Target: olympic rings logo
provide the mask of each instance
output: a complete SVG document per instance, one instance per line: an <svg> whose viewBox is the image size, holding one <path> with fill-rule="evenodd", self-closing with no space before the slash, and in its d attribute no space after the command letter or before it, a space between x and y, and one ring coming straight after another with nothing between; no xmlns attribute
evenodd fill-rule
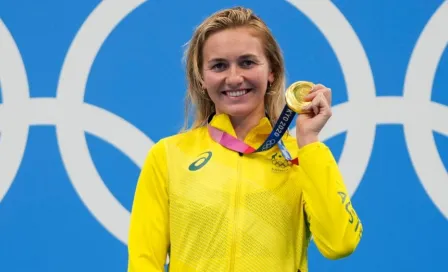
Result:
<svg viewBox="0 0 448 272"><path fill-rule="evenodd" d="M276 140L275 139L271 139L271 140L266 141L262 148L262 150L267 150L271 148L276 142Z"/></svg>
<svg viewBox="0 0 448 272"><path fill-rule="evenodd" d="M127 244L129 213L110 192L97 171L88 149L83 133L88 132L111 144L125 154L138 166L142 167L147 151L153 144L152 140L137 128L120 117L83 101L86 83L92 65L101 46L113 30L125 17L146 0L129 0L125 1L101 1L89 16L76 35L67 53L59 79L56 98L30 98L27 75L19 50L10 32L0 18L0 79L3 101L0 105L0 164L2 168L0 175L0 203L13 182L22 160L27 142L29 125L55 125L59 150L68 175L81 200L98 221L112 234L123 243ZM349 101L334 107L334 115L322 133L323 141L347 130L346 141L339 161L350 195L355 192L368 165L374 142L376 124L403 124L406 141L413 165L426 192L444 216L448 219L448 174L438 153L432 134L432 129L448 137L448 107L431 101L431 92L437 66L448 43L448 31L441 31L448 23L448 2L443 2L425 26L412 53L405 79L403 97L376 97L374 82L368 59L361 43L348 21L331 1L319 1L318 5L311 1L287 0L311 20L325 36L341 64L347 88ZM420 118L429 122L414 122ZM353 113L362 118L352 118ZM325 10L326 17L319 16ZM121 133L113 133L118 127ZM424 165L431 165L430 169Z"/></svg>

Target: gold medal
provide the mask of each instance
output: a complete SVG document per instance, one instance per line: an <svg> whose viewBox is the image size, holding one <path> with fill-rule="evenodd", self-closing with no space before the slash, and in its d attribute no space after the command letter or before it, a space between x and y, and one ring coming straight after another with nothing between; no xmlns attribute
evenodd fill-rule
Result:
<svg viewBox="0 0 448 272"><path fill-rule="evenodd" d="M286 100L287 105L294 111L299 114L307 112L302 110L303 107L306 106L312 102L310 102L304 101L304 97L308 95L314 85L312 82L304 81L297 81L289 86L287 89L285 94Z"/></svg>

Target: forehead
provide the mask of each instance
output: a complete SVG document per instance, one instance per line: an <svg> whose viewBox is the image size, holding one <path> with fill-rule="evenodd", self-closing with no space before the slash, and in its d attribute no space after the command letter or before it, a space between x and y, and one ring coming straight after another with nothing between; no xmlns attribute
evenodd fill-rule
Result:
<svg viewBox="0 0 448 272"><path fill-rule="evenodd" d="M209 36L204 45L203 52L205 60L206 59L218 57L223 58L228 58L237 57L241 55L251 54L262 57L263 55L263 45L261 40L254 30L247 28L239 27L241 28L233 28L219 31Z"/></svg>

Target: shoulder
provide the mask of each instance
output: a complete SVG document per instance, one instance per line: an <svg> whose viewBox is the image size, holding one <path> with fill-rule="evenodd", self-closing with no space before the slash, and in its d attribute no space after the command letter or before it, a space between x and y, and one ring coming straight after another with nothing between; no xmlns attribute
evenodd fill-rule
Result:
<svg viewBox="0 0 448 272"><path fill-rule="evenodd" d="M190 146L196 142L201 141L203 141L208 135L207 128L205 127L201 127L193 129L183 132L181 132L177 134L163 138L161 141L164 142L167 147L171 147L175 146L180 147L186 146Z"/></svg>
<svg viewBox="0 0 448 272"><path fill-rule="evenodd" d="M328 152L329 151L331 152L328 146L323 142L320 141L313 143L301 148L298 147L297 141L295 136L290 134L285 134L282 139L286 147L291 154L299 154L303 155L305 153L314 153L318 151L324 152Z"/></svg>
<svg viewBox="0 0 448 272"><path fill-rule="evenodd" d="M208 136L206 127L200 127L194 129L161 138L161 139L154 143L149 152L152 154L154 153L166 156L167 154L174 153L175 150L187 150L195 146L199 143L202 143Z"/></svg>

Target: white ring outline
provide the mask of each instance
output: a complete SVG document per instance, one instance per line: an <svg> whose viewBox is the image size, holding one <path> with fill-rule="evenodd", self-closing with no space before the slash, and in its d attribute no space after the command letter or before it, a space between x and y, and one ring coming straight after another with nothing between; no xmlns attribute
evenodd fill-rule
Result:
<svg viewBox="0 0 448 272"><path fill-rule="evenodd" d="M0 203L12 184L20 167L25 151L28 138L29 128L26 116L21 114L21 109L23 109L25 103L29 98L29 85L26 71L21 54L15 41L4 22L0 18L0 83L2 87L2 94L3 101L0 105L0 164L2 167L2 177L0 180ZM14 118L7 118L7 116L14 116Z"/></svg>
<svg viewBox="0 0 448 272"><path fill-rule="evenodd" d="M85 123L80 123L79 113L83 113L82 121L86 122L92 116L83 100L88 77L93 63L103 43L113 30L124 18L145 1L141 0L129 0L127 1L102 1L88 17L76 35L70 47L63 65L57 91L57 98L64 107L64 122L58 123L56 131L61 156L70 180L79 196L89 210L94 216L105 228L122 242L127 244L130 214L113 195L104 183L96 168L89 151L85 137L84 130ZM141 168L148 150L153 142L145 136L141 138L144 144L137 144L122 136L123 130L118 133L111 134L120 138L119 142L125 145L127 150L133 150L133 153L127 155ZM140 131L128 123L126 127L130 127L130 131ZM103 123L95 124L104 127ZM123 119L122 124L127 123Z"/></svg>
<svg viewBox="0 0 448 272"><path fill-rule="evenodd" d="M448 219L448 173L444 166L436 145L432 132L432 128L448 137L448 118L443 118L443 113L448 117L448 110L440 104L435 102L431 102L431 96L434 80L437 70L438 65L448 44L448 1L444 1L435 12L429 20L423 30L415 46L410 58L404 84L404 93L403 97L407 104L412 104L416 106L408 111L412 116L413 120L422 120L404 123L404 132L409 155L417 175L424 189L438 210Z"/></svg>

